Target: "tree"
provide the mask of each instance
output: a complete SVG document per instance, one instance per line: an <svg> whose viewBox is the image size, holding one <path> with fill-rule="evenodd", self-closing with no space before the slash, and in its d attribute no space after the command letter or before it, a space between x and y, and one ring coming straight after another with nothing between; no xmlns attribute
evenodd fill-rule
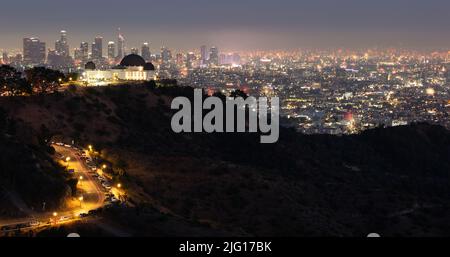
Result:
<svg viewBox="0 0 450 257"><path fill-rule="evenodd" d="M115 171L119 177L121 177L125 174L126 170L128 167L128 163L126 161L122 159L118 159L116 163L115 164Z"/></svg>
<svg viewBox="0 0 450 257"><path fill-rule="evenodd" d="M0 79L4 80L12 78L20 78L20 74L17 70L12 67L8 65L1 65L0 68Z"/></svg>
<svg viewBox="0 0 450 257"><path fill-rule="evenodd" d="M48 69L44 67L35 67L25 71L26 75L28 81L32 86L33 91L39 94L43 94L50 93L54 92L59 89L62 81L64 81L65 77L61 72L54 70Z"/></svg>
<svg viewBox="0 0 450 257"><path fill-rule="evenodd" d="M31 94L31 85L27 81L22 78L21 73L12 67L3 64L0 68L0 95L14 96L21 95L26 95Z"/></svg>

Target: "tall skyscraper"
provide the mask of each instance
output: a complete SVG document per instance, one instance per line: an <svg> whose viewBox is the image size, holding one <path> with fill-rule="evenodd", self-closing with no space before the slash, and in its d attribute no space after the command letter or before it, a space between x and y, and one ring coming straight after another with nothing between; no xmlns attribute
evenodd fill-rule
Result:
<svg viewBox="0 0 450 257"><path fill-rule="evenodd" d="M162 47L161 50L161 55L162 63L167 64L171 61L172 57L171 52L168 48L164 47Z"/></svg>
<svg viewBox="0 0 450 257"><path fill-rule="evenodd" d="M24 38L23 41L23 59L25 64L28 65L41 65L45 64L46 56L46 46L45 42L41 42L38 38Z"/></svg>
<svg viewBox="0 0 450 257"><path fill-rule="evenodd" d="M89 58L89 44L86 42L81 42L80 47L80 53L82 57L82 59L80 59L84 62L87 62Z"/></svg>
<svg viewBox="0 0 450 257"><path fill-rule="evenodd" d="M209 63L213 65L218 66L219 64L219 51L217 47L213 46L212 48L211 46L209 57Z"/></svg>
<svg viewBox="0 0 450 257"><path fill-rule="evenodd" d="M99 37L96 37L93 44L92 45L92 59L97 60L101 60L103 57L103 38L98 36Z"/></svg>
<svg viewBox="0 0 450 257"><path fill-rule="evenodd" d="M120 27L118 30L117 51L117 58L120 60L124 57L125 53L125 39L120 30Z"/></svg>
<svg viewBox="0 0 450 257"><path fill-rule="evenodd" d="M111 60L115 59L116 58L115 51L116 53L115 46L115 42L111 41L108 44L108 59Z"/></svg>
<svg viewBox="0 0 450 257"><path fill-rule="evenodd" d="M47 60L47 65L52 68L55 69L60 69L66 67L67 67L68 63L67 61L67 57L63 55L56 50L50 50L48 51Z"/></svg>
<svg viewBox="0 0 450 257"><path fill-rule="evenodd" d="M142 46L141 52L141 56L143 57L145 61L150 62L151 60L151 54L150 50L149 43L145 42Z"/></svg>
<svg viewBox="0 0 450 257"><path fill-rule="evenodd" d="M193 52L189 52L186 57L186 67L189 69L193 68L193 64L196 58L194 53Z"/></svg>
<svg viewBox="0 0 450 257"><path fill-rule="evenodd" d="M207 46L203 45L202 45L200 49L201 57L201 65L206 65L208 61L209 58L207 50Z"/></svg>
<svg viewBox="0 0 450 257"><path fill-rule="evenodd" d="M82 50L79 48L75 48L74 51L74 60L78 62L83 62L83 57Z"/></svg>
<svg viewBox="0 0 450 257"><path fill-rule="evenodd" d="M64 30L63 29L60 33L61 35L60 39L56 41L55 46L56 53L62 56L67 57L70 55L69 45L67 39L67 32Z"/></svg>

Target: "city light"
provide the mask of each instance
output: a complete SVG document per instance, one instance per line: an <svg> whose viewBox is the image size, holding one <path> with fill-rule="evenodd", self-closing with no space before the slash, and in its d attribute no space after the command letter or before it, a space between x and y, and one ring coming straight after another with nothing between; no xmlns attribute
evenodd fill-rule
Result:
<svg viewBox="0 0 450 257"><path fill-rule="evenodd" d="M427 88L426 90L426 94L430 96L434 96L435 94L435 90L432 88Z"/></svg>

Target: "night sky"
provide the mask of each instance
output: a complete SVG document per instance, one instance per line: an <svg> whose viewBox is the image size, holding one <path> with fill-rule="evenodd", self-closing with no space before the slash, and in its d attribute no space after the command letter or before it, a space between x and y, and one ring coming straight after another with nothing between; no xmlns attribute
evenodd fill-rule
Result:
<svg viewBox="0 0 450 257"><path fill-rule="evenodd" d="M58 31L64 29L68 31L71 48L78 47L80 41L92 42L95 35L102 35L106 41L115 40L116 28L121 28L127 40L127 47L139 47L141 42L149 41L152 49L158 49L163 45L176 49L185 50L197 48L202 44L215 45L227 50L321 48L395 47L438 49L447 49L450 45L450 20L449 15L450 1L446 0L283 0L166 0L162 1L140 0L78 0L74 1L52 0L26 1L2 1L0 20L0 49L21 48L21 41L24 36L37 36L47 42L48 46L53 48L54 41L58 38Z"/></svg>

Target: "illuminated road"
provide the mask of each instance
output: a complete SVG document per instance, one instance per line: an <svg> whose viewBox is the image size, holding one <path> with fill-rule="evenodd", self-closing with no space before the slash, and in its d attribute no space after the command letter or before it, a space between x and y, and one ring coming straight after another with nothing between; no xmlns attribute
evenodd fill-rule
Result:
<svg viewBox="0 0 450 257"><path fill-rule="evenodd" d="M4 231L0 231L0 235L5 232L9 232L18 230L20 229L15 227L20 224L28 224L32 222L38 222L40 225L29 226L21 228L21 230L26 230L42 228L48 226L65 224L73 222L81 219L80 216L81 213L87 213L91 210L97 209L103 206L105 201L105 191L96 178L90 174L90 168L86 165L85 161L81 158L79 150L62 146L52 145L55 149L57 153L61 155L65 158L70 157L70 161L61 161L69 170L75 170L74 174L79 180L77 187L77 196L67 202L67 206L60 210L46 210L49 212L43 213L30 213L29 217L20 219L8 220L0 220L0 227L5 228Z"/></svg>
<svg viewBox="0 0 450 257"><path fill-rule="evenodd" d="M76 199L77 199L79 203L77 214L82 213L86 213L90 210L93 210L102 207L105 199L104 191L98 180L90 174L90 169L77 153L78 151L71 148L63 147L64 146L53 145L57 153L58 153L65 157L71 157L69 162L63 162L68 164L68 169L76 170L74 174L79 180L77 188L78 191ZM83 197L82 201L78 200L79 197Z"/></svg>

